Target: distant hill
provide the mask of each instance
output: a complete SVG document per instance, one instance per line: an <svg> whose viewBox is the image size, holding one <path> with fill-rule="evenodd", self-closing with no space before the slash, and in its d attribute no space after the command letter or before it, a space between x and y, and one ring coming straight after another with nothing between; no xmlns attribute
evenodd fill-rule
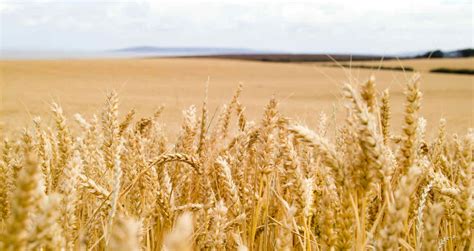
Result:
<svg viewBox="0 0 474 251"><path fill-rule="evenodd" d="M448 51L435 50L393 54L362 54L340 53L322 53L300 52L291 52L241 48L209 47L171 47L149 46L145 45L117 49L96 51L92 50L51 50L53 51L44 50L30 51L26 50L4 49L0 50L0 59L68 59L91 58L151 58L174 57L199 57L248 60L270 62L331 62L335 60L339 62L344 61L359 61L376 60L402 59L425 58L449 58L474 57L474 49L470 48Z"/></svg>
<svg viewBox="0 0 474 251"><path fill-rule="evenodd" d="M379 55L362 55L340 54L323 54L301 53L287 53L279 51L273 51L257 50L241 48L198 47L167 47L145 46L137 46L135 47L129 47L111 51L115 53L133 54L137 56L141 56L153 58L166 56L171 57L178 57L183 58L187 57L234 59L270 62L328 62L333 60L340 61L344 61L355 60L359 61L372 60L379 60L383 57ZM390 59L395 57L385 57L385 59Z"/></svg>
<svg viewBox="0 0 474 251"><path fill-rule="evenodd" d="M332 62L333 60L338 61L364 61L381 60L382 58L389 59L393 59L393 57L384 57L376 55L362 55L340 54L291 54L273 53L265 54L222 54L214 55L192 56L181 56L184 57L215 58L230 59L249 60L253 61L272 62Z"/></svg>
<svg viewBox="0 0 474 251"><path fill-rule="evenodd" d="M474 55L474 49L470 48L466 48L466 49L455 50L451 51L447 51L437 50L429 51L420 55L415 56L415 58L456 58L469 57L473 57Z"/></svg>
<svg viewBox="0 0 474 251"><path fill-rule="evenodd" d="M115 54L122 55L132 55L136 57L145 57L149 58L162 57L186 57L234 59L245 60L269 62L331 62L335 60L339 62L346 61L378 61L382 59L386 60L395 59L432 58L446 58L469 57L474 56L474 49L469 48L450 51L444 51L438 50L389 55L352 54L348 53L331 54L317 53L288 53L280 51L271 51L242 48L206 47L170 47L148 46L136 46L109 51Z"/></svg>
<svg viewBox="0 0 474 251"><path fill-rule="evenodd" d="M208 47L167 47L145 46L137 46L135 47L130 47L113 50L113 52L137 53L148 54L181 54L204 55L229 54L240 54L259 53L258 51L244 48L230 48ZM262 52L265 53L270 53L268 52Z"/></svg>
<svg viewBox="0 0 474 251"><path fill-rule="evenodd" d="M397 55L389 55L381 56L383 55L357 54L327 54L319 53L321 54L300 53L302 54L294 53L226 53L222 54L218 53L210 55L208 54L204 54L196 56L190 55L184 55L181 57L196 57L213 58L236 59L271 62L330 62L335 60L339 62L344 61L378 61L382 59L386 60L395 59L431 58L451 58L474 57L474 49L468 48L459 50L447 51L436 50L432 51L413 53L408 54L408 53Z"/></svg>

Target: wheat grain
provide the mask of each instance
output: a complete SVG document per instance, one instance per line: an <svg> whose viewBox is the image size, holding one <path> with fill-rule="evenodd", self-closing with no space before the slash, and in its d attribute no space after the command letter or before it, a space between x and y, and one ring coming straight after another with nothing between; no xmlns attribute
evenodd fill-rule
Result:
<svg viewBox="0 0 474 251"><path fill-rule="evenodd" d="M52 104L54 128L38 118L33 118L34 130L27 128L4 139L0 167L0 250L239 250L433 250L437 248L472 250L472 174L474 131L470 130L464 135L449 135L446 120L441 120L437 137L429 138L428 122L419 114L421 97L419 78L407 84L403 131L399 137L390 126L389 91L385 90L378 101L375 80L371 79L358 89L348 85L343 88L347 115L343 121L330 121L322 111L314 130L288 117L278 109L278 101L273 97L264 108L263 117L255 122L246 117L244 104L238 99L242 90L241 84L214 124L208 116L207 91L199 117L194 106L184 110L180 134L175 141L159 118L162 108L149 117L135 119L135 110L131 110L119 123L119 100L115 91L107 94L100 122L94 114L88 121L78 114L73 115L78 125L69 127L65 113L59 105ZM238 117L234 126L232 116Z"/></svg>
<svg viewBox="0 0 474 251"><path fill-rule="evenodd" d="M35 225L30 234L29 233L28 248L30 250L35 250L41 248L45 250L65 249L66 245L65 241L63 237L63 232L59 222L61 215L60 216L61 203L60 205L61 198L59 194L51 194L42 198L38 214L34 220Z"/></svg>
<svg viewBox="0 0 474 251"><path fill-rule="evenodd" d="M6 227L7 233L6 250L25 250L29 236L28 231L31 227L30 223L31 215L39 206L42 194L41 187L41 173L34 156L32 152L25 152L25 159L23 168L20 173L17 181L16 190L11 202L12 211Z"/></svg>

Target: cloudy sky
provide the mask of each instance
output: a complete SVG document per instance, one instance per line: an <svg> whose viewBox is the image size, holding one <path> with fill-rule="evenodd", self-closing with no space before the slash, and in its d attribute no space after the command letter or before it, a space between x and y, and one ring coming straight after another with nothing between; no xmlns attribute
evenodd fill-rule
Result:
<svg viewBox="0 0 474 251"><path fill-rule="evenodd" d="M185 47L230 47L288 51L292 52L389 53L410 52L436 48L449 49L473 47L473 6L471 0L397 0L393 1L371 0L314 0L310 1L244 0L235 1L215 0L206 1L162 0L115 0L103 1L81 0L0 0L0 48L6 50L100 50L142 45Z"/></svg>

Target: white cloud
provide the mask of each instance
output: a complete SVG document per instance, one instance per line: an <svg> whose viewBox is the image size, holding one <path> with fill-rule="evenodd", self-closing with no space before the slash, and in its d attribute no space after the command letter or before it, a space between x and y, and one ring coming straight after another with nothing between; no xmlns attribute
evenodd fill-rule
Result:
<svg viewBox="0 0 474 251"><path fill-rule="evenodd" d="M205 1L195 0L182 1L174 0L119 0L109 1L75 0L64 1L52 0L5 0L0 3L0 13L2 33L1 42L2 46L37 47L58 46L66 46L93 48L113 48L122 46L142 44L250 47L287 50L392 52L440 47L444 49L472 45L472 5L471 1L423 0L399 0L395 1L363 0L354 1L338 0L289 1L279 0L245 0L235 1L209 0ZM34 34L37 39L26 39Z"/></svg>
<svg viewBox="0 0 474 251"><path fill-rule="evenodd" d="M4 14L8 13L13 12L17 9L17 6L13 5L14 4L8 3L0 2L0 14Z"/></svg>

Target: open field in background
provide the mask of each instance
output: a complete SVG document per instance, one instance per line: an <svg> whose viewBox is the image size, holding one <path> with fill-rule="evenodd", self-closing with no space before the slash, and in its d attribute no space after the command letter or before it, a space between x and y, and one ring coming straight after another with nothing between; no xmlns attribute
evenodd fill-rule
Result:
<svg viewBox="0 0 474 251"><path fill-rule="evenodd" d="M176 133L181 123L181 110L192 104L200 105L203 100L206 80L210 77L209 100L211 114L217 106L226 103L232 95L239 82L245 84L241 102L247 107L246 112L251 119L259 119L264 106L273 94L279 99L281 110L290 117L301 120L310 125L316 123L320 111L325 111L331 118L334 104L339 101L341 83L349 81L351 75L353 79L365 80L374 72L378 91L390 88L392 96L393 128L400 128L402 115L403 92L404 84L412 75L397 71L378 71L363 69L346 70L330 67L324 67L314 63L294 64L269 63L216 59L132 59L114 60L60 60L38 61L0 61L0 81L1 101L0 120L3 124L3 131L19 129L27 123L31 124L31 116L39 115L45 120L50 121L50 105L53 100L61 104L70 120L73 113L80 112L87 118L95 112L99 114L107 90L115 89L119 92L121 116L131 109L136 108L138 117L152 114L155 109L161 105L166 105L162 118L171 133ZM424 93L421 112L428 121L428 131L433 131L442 116L448 120L448 130L465 133L465 129L473 126L473 77L466 75L427 73L429 69L435 67L472 67L472 59L431 59L429 60L409 60L401 62L422 72L422 82L421 89ZM400 66L398 61L385 61L384 65Z"/></svg>
<svg viewBox="0 0 474 251"><path fill-rule="evenodd" d="M336 68L310 64L289 64L207 59L129 59L125 60L103 60L13 61L0 63L2 94L0 120L5 131L18 131L39 114L46 120L34 120L34 129L15 134L8 132L1 136L0 188L0 250L167 250L172 251L211 250L472 250L472 171L474 132L465 130L473 125L473 76L423 73L421 83L424 94L419 115L421 94L418 81L408 81L411 76L399 71ZM207 78L210 77L208 111L200 124L200 110L192 109L180 112L192 104L201 105ZM378 90L391 88L391 98L385 93L381 105L372 81L356 87L342 83L352 82L355 86L373 74L377 77ZM135 120L119 118L117 111L119 104L122 115L133 107L139 112ZM214 127L206 127L216 107L224 103L229 104L213 122ZM163 116L139 119L146 114L151 115L162 104L166 106ZM100 125L87 122L93 112L101 115ZM76 111L86 116L75 123L70 121ZM230 101L239 81L246 86L241 96L239 89ZM245 116L239 116L237 124L234 113L244 110L240 104L247 107ZM438 129L438 121L442 116L449 121ZM341 111L340 100L346 100L347 111ZM51 112L51 100L58 101L64 110L54 104ZM319 111L325 111L328 117L319 117ZM248 122L248 117L259 120L254 124ZM168 124L166 133L160 120ZM404 99L408 103L404 113Z"/></svg>
<svg viewBox="0 0 474 251"><path fill-rule="evenodd" d="M406 68L409 67L414 69L414 71L425 73L437 68L460 69L465 69L474 70L474 57L468 58L442 58L420 59L411 59L399 60L393 59L381 61L353 61L352 64L355 65L360 66L360 65L377 67L381 66L386 67L402 67ZM319 65L328 64L327 62L325 63L315 63ZM328 63L331 65L336 65L338 64L332 63ZM344 64L348 64L345 61Z"/></svg>

